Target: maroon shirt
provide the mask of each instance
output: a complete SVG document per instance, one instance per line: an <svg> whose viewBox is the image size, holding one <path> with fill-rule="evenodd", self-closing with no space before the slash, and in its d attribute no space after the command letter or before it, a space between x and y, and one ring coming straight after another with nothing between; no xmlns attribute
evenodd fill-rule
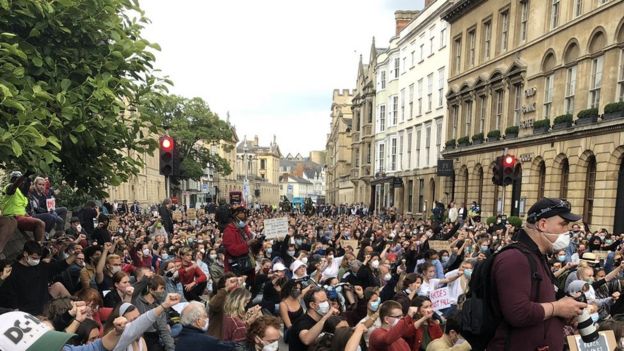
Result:
<svg viewBox="0 0 624 351"><path fill-rule="evenodd" d="M539 303L552 302L556 301L554 285L551 279L552 275L545 257L540 252L537 246L523 230L519 230L516 239L530 249L533 255L541 281L532 282L530 265L527 256L519 250L513 249L501 253L495 257L492 269L492 276L497 288L500 304L505 323L501 323L487 348L488 351L503 350L509 326L511 328L510 351L533 351L538 347L549 346L550 351L562 351L564 346L564 321L556 317L544 320L544 310ZM533 284L539 284L539 300L535 301Z"/></svg>

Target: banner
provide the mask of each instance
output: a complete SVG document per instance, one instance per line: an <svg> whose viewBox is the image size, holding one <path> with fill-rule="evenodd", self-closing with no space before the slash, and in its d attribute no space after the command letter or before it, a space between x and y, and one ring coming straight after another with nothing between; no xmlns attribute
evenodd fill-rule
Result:
<svg viewBox="0 0 624 351"><path fill-rule="evenodd" d="M286 236L288 233L288 217L280 217L282 218L264 219L264 229L263 233L264 233L266 239L272 239Z"/></svg>
<svg viewBox="0 0 624 351"><path fill-rule="evenodd" d="M449 292L448 287L436 289L430 292L430 299L432 303L432 308L436 311L450 307L451 305L449 298Z"/></svg>

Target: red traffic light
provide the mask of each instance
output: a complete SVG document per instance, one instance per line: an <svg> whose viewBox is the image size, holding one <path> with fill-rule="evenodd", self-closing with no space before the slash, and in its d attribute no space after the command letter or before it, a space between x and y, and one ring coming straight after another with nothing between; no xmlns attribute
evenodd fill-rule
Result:
<svg viewBox="0 0 624 351"><path fill-rule="evenodd" d="M173 138L172 138L169 136L163 136L160 140L160 146L162 151L169 152L173 149L174 145L174 143Z"/></svg>
<svg viewBox="0 0 624 351"><path fill-rule="evenodd" d="M510 155L506 155L504 158L503 163L504 167L512 167L515 165L516 161L515 157Z"/></svg>

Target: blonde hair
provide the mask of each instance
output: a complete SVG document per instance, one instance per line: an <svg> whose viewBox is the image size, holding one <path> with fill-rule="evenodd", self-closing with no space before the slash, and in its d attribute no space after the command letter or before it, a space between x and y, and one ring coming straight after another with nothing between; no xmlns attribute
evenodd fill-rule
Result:
<svg viewBox="0 0 624 351"><path fill-rule="evenodd" d="M223 308L224 314L228 316L235 316L239 317L244 315L248 302L251 298L251 294L250 291L244 288L237 288L227 295L225 301Z"/></svg>

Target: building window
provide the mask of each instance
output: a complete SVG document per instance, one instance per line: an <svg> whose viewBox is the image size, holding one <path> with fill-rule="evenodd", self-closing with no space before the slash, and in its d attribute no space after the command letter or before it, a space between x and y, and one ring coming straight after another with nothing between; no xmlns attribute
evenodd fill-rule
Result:
<svg viewBox="0 0 624 351"><path fill-rule="evenodd" d="M398 164L399 170L401 170L403 169L403 159L404 141L404 137L402 133L399 138L399 156L398 160L399 166Z"/></svg>
<svg viewBox="0 0 624 351"><path fill-rule="evenodd" d="M545 78L544 95L544 116L543 114L544 119L549 119L552 113L552 103L553 91L554 79L554 75L550 75Z"/></svg>
<svg viewBox="0 0 624 351"><path fill-rule="evenodd" d="M455 39L454 43L455 57L455 62L454 66L455 72L456 74L460 72L461 70L461 37L456 39Z"/></svg>
<svg viewBox="0 0 624 351"><path fill-rule="evenodd" d="M401 117L401 122L403 122L405 118L405 88L401 89L400 93L401 107L400 105L401 111L400 113Z"/></svg>
<svg viewBox="0 0 624 351"><path fill-rule="evenodd" d="M447 29L445 25L443 25L440 31L440 41L439 39L440 45L440 49L444 48L446 45L446 33Z"/></svg>
<svg viewBox="0 0 624 351"><path fill-rule="evenodd" d="M261 159L260 162L260 170L266 170L266 159Z"/></svg>
<svg viewBox="0 0 624 351"><path fill-rule="evenodd" d="M391 170L394 171L396 170L397 162L397 142L396 138L392 138L391 141Z"/></svg>
<svg viewBox="0 0 624 351"><path fill-rule="evenodd" d="M379 108L380 108L379 113L380 113L380 117L379 122L380 120L379 127L379 131L383 132L384 130L385 132L385 120L386 106L384 105L380 105Z"/></svg>
<svg viewBox="0 0 624 351"><path fill-rule="evenodd" d="M422 78L418 80L417 94L418 98L418 116L422 115L422 104L423 86L423 80Z"/></svg>
<svg viewBox="0 0 624 351"><path fill-rule="evenodd" d="M550 17L550 28L552 29L558 26L559 18L559 10L560 0L551 0Z"/></svg>
<svg viewBox="0 0 624 351"><path fill-rule="evenodd" d="M432 73L427 76L427 80L428 88L427 86L428 91L427 100L427 112L429 112L432 110L432 106L433 100L432 101L433 93L433 73Z"/></svg>
<svg viewBox="0 0 624 351"><path fill-rule="evenodd" d="M385 145L383 144L379 144L379 156L378 169L381 173L382 172L384 171L384 167L385 149Z"/></svg>
<svg viewBox="0 0 624 351"><path fill-rule="evenodd" d="M430 163L430 156L431 136L431 125L429 124L427 125L426 126L426 142L425 146L426 156L426 165L428 166Z"/></svg>
<svg viewBox="0 0 624 351"><path fill-rule="evenodd" d="M567 199L568 190L569 172L569 165L568 160L567 158L562 160L561 167L561 172L560 193L560 198L563 200Z"/></svg>
<svg viewBox="0 0 624 351"><path fill-rule="evenodd" d="M397 124L398 108L398 96L393 96L392 99L392 125L396 125Z"/></svg>
<svg viewBox="0 0 624 351"><path fill-rule="evenodd" d="M373 106L372 102L370 102L367 104L368 108L367 110L368 114L368 122L370 125L373 121Z"/></svg>
<svg viewBox="0 0 624 351"><path fill-rule="evenodd" d="M503 120L503 116L504 92L501 88L501 90L497 90L495 93L495 124L494 129L496 130L500 130L501 126L501 121Z"/></svg>
<svg viewBox="0 0 624 351"><path fill-rule="evenodd" d="M458 116L459 114L459 105L453 105L452 110L452 114L451 123L452 121L451 127L452 127L451 131L451 135L452 139L457 139Z"/></svg>
<svg viewBox="0 0 624 351"><path fill-rule="evenodd" d="M411 67L414 67L415 63L415 51L413 51L410 53Z"/></svg>
<svg viewBox="0 0 624 351"><path fill-rule="evenodd" d="M413 199L413 186L414 188L413 180L408 180L408 185L407 183L408 189L408 193L407 210L408 212L412 212L413 208L413 203L412 205Z"/></svg>
<svg viewBox="0 0 624 351"><path fill-rule="evenodd" d="M422 212L424 209L424 179L419 179L419 183L418 200L418 207L417 212Z"/></svg>
<svg viewBox="0 0 624 351"><path fill-rule="evenodd" d="M435 123L436 123L436 157L440 157L441 150L442 136L442 119L440 118L441 119L437 119Z"/></svg>
<svg viewBox="0 0 624 351"><path fill-rule="evenodd" d="M410 84L409 87L409 110L408 119L411 119L413 116L413 111L414 93L414 84Z"/></svg>
<svg viewBox="0 0 624 351"><path fill-rule="evenodd" d="M434 46L435 34L434 36L435 31L435 27L432 27L429 32L430 36L429 41L429 54L432 55L434 54Z"/></svg>
<svg viewBox="0 0 624 351"><path fill-rule="evenodd" d="M380 78L381 84L381 89L385 89L386 85L386 71L381 71L380 76L382 77Z"/></svg>
<svg viewBox="0 0 624 351"><path fill-rule="evenodd" d="M622 49L621 51L620 49L619 67L618 84L617 82L619 92L618 95L618 100L620 101L624 101L624 49Z"/></svg>
<svg viewBox="0 0 624 351"><path fill-rule="evenodd" d="M574 17L578 17L578 16L582 15L583 1L584 0L575 0L574 9L575 12Z"/></svg>
<svg viewBox="0 0 624 351"><path fill-rule="evenodd" d="M525 42L527 38L528 23L529 9L529 0L525 0L520 3L520 25L519 32L520 30L519 38L520 42Z"/></svg>
<svg viewBox="0 0 624 351"><path fill-rule="evenodd" d="M566 114L574 114L574 100L576 85L576 75L577 67L573 66L567 69L566 76L565 102L564 110Z"/></svg>
<svg viewBox="0 0 624 351"><path fill-rule="evenodd" d="M394 78L398 78L400 73L400 58L395 58L394 61Z"/></svg>
<svg viewBox="0 0 624 351"><path fill-rule="evenodd" d="M544 197L545 188L546 174L546 168L545 163L546 162L542 161L539 163L538 170L538 184L537 195L537 199L540 199Z"/></svg>
<svg viewBox="0 0 624 351"><path fill-rule="evenodd" d="M472 111L472 101L470 100L465 102L464 108L465 112L465 125L466 129L465 132L465 136L471 136Z"/></svg>
<svg viewBox="0 0 624 351"><path fill-rule="evenodd" d="M479 167L477 171L478 189L477 203L480 205L482 204L483 186L484 188L483 179L484 181L483 168Z"/></svg>
<svg viewBox="0 0 624 351"><path fill-rule="evenodd" d="M484 62L488 60L489 60L490 56L491 48L491 38L492 32L491 21L488 21L483 23L483 60Z"/></svg>
<svg viewBox="0 0 624 351"><path fill-rule="evenodd" d="M514 126L518 126L520 125L521 113L521 108L522 98L523 88L522 84L515 84L514 87L514 113L513 124Z"/></svg>
<svg viewBox="0 0 624 351"><path fill-rule="evenodd" d="M594 198L595 189L596 173L596 159L593 155L588 158L587 165L586 179L585 190L584 205L583 214L583 220L586 224L591 225L592 221Z"/></svg>
<svg viewBox="0 0 624 351"><path fill-rule="evenodd" d="M505 10L500 13L500 51L503 52L507 51L508 47L509 24L509 10Z"/></svg>
<svg viewBox="0 0 624 351"><path fill-rule="evenodd" d="M411 128L408 132L407 137L407 168L410 169L411 169L411 158L412 140L412 133Z"/></svg>
<svg viewBox="0 0 624 351"><path fill-rule="evenodd" d="M476 29L474 29L468 32L468 40L467 47L468 45L467 61L468 67L473 67L475 63L475 56L476 50L475 52L476 40Z"/></svg>
<svg viewBox="0 0 624 351"><path fill-rule="evenodd" d="M416 167L419 168L420 166L420 159L421 141L421 131L422 130L418 129L416 135Z"/></svg>
<svg viewBox="0 0 624 351"><path fill-rule="evenodd" d="M438 70L438 81L439 79L438 86L438 107L442 107L443 105L444 96L445 78L445 68L443 67Z"/></svg>
<svg viewBox="0 0 624 351"><path fill-rule="evenodd" d="M372 149L371 151L371 145L369 142L367 145L367 164L371 164L371 155L372 157L371 153Z"/></svg>
<svg viewBox="0 0 624 351"><path fill-rule="evenodd" d="M486 115L487 111L487 97L486 95L482 95L479 99L479 133L484 133Z"/></svg>
<svg viewBox="0 0 624 351"><path fill-rule="evenodd" d="M600 101L600 95L602 78L603 64L603 56L592 59L592 68L591 75L589 96L590 108L598 108Z"/></svg>
<svg viewBox="0 0 624 351"><path fill-rule="evenodd" d="M406 71L406 63L407 57L403 57L402 62L402 68L401 72L404 74Z"/></svg>

